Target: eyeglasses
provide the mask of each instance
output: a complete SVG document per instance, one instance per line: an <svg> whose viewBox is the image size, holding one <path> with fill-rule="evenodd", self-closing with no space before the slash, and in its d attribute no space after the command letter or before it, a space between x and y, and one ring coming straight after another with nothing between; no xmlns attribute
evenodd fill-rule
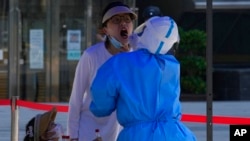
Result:
<svg viewBox="0 0 250 141"><path fill-rule="evenodd" d="M114 16L110 19L113 24L119 24L123 21L126 23L130 23L132 20L130 16L131 15L126 15L120 16L116 15L118 16Z"/></svg>

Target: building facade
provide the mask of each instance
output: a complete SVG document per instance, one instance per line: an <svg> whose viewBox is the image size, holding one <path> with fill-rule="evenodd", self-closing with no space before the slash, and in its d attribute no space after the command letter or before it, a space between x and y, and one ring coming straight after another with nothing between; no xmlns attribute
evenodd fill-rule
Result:
<svg viewBox="0 0 250 141"><path fill-rule="evenodd" d="M47 102L68 101L70 95L73 82L75 69L80 56L85 49L92 44L98 41L96 37L100 21L101 12L105 5L112 0L35 0L0 0L0 98L2 99L17 95L21 99L33 101ZM245 69L250 68L250 50L249 45L250 33L250 2L247 0L213 0L213 60L215 70L227 69L229 71L237 69L237 75L239 69ZM138 13L139 17L135 25L142 23L141 14L144 8L149 5L159 6L164 15L168 15L174 17L178 25L185 29L197 29L206 30L206 0L182 0L168 1L156 0L152 1L134 0L122 0ZM250 92L250 85L247 78L250 78L249 74L244 71L244 82L240 85L233 87L238 87L236 91L240 91L239 87L243 87L245 93ZM216 90L225 91L231 91L225 86L221 86Z"/></svg>
<svg viewBox="0 0 250 141"><path fill-rule="evenodd" d="M97 41L96 35L101 22L100 19L102 10L111 0L53 0L1 0L0 3L0 84L0 98L8 98L12 96L17 96L21 99L33 101L68 101L70 95L73 82L75 69L78 61L83 51L89 46ZM124 3L128 4L131 8L135 7L135 0L123 0Z"/></svg>

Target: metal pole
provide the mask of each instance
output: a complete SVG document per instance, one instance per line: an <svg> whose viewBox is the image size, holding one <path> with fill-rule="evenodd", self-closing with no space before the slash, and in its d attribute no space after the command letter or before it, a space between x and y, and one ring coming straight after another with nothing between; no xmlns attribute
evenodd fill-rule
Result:
<svg viewBox="0 0 250 141"><path fill-rule="evenodd" d="M19 61L20 57L21 39L21 16L20 11L18 7L18 3L17 0L10 0L10 5L9 3L10 8L9 13L9 46L8 50L9 54L8 61L8 76L9 84L8 89L9 97L14 96L19 96L20 90L20 65Z"/></svg>
<svg viewBox="0 0 250 141"><path fill-rule="evenodd" d="M17 104L17 100L20 98L17 96L13 96L11 99L11 141L18 141L18 126L19 114L18 114L19 112Z"/></svg>
<svg viewBox="0 0 250 141"><path fill-rule="evenodd" d="M212 38L213 30L213 21L212 4L212 0L207 0L206 15L206 20L207 36L207 40L206 55L207 69L206 73L207 87L207 91L206 95L207 101L206 108L207 106L207 141L212 141L213 139L213 125L212 121L213 113L213 101L212 84L213 70L212 72L213 64L213 45L212 47L213 42Z"/></svg>
<svg viewBox="0 0 250 141"><path fill-rule="evenodd" d="M140 8L136 7L136 0L132 0L133 4L132 5L132 9L138 16L139 14L138 11L139 13L139 9ZM138 20L135 20L134 23L134 27L137 27L138 25Z"/></svg>
<svg viewBox="0 0 250 141"><path fill-rule="evenodd" d="M87 47L88 47L92 45L92 31L93 33L92 28L92 18L93 10L92 12L93 8L92 10L93 5L92 0L87 0L87 9L86 24L86 35L85 33L86 37L86 43Z"/></svg>
<svg viewBox="0 0 250 141"><path fill-rule="evenodd" d="M20 92L20 65L19 61L20 57L21 39L21 13L19 8L18 7L18 1L16 0L10 0L9 7L9 33L8 31L9 37L9 44L8 51L9 55L8 60L8 78L9 82L8 89L9 96L11 99L11 141L18 141L18 109L16 103L17 100Z"/></svg>
<svg viewBox="0 0 250 141"><path fill-rule="evenodd" d="M52 4L51 0L47 0L46 3L46 18L47 16L46 22L47 26L45 27L46 29L45 35L46 42L45 40L46 44L45 59L46 57L45 66L45 75L46 79L45 86L46 84L45 94L46 100L44 101L50 101L50 93L51 95L52 90L51 85L52 87L51 78L51 67L52 69L51 63L53 63L49 60L52 60L52 48L51 44L52 40L51 41L52 37L51 38L52 34L51 35L52 28L52 21L51 17L52 13ZM46 99L48 99L49 97L49 100Z"/></svg>
<svg viewBox="0 0 250 141"><path fill-rule="evenodd" d="M53 49L51 51L51 69L50 73L51 73L50 77L51 85L51 92L49 96L49 99L46 98L46 101L51 101L55 102L59 101L59 83L60 61L60 37L59 39L60 33L59 35L60 29L60 4L61 0L51 0L51 9L52 15L50 15L51 19L51 23L53 28L51 28L51 47L49 48Z"/></svg>

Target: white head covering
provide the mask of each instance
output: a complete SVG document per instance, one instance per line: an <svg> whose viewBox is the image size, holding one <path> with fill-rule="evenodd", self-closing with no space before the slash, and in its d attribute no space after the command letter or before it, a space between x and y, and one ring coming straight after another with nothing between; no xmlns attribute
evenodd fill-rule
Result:
<svg viewBox="0 0 250 141"><path fill-rule="evenodd" d="M180 38L179 37L178 29L177 25L173 19L167 16L161 17L156 16L151 18L141 25L135 29L133 36L131 37L133 41L131 41L134 47L135 45L137 49L143 48L147 49L150 52L154 54L165 54L172 48L175 43L179 43Z"/></svg>

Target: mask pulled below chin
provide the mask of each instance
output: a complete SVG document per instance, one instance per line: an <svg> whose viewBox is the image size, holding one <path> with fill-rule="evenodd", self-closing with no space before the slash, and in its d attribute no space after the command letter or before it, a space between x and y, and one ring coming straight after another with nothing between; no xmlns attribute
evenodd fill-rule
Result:
<svg viewBox="0 0 250 141"><path fill-rule="evenodd" d="M112 36L108 36L110 43L116 48L122 48L123 47L122 43L117 40L113 37Z"/></svg>

